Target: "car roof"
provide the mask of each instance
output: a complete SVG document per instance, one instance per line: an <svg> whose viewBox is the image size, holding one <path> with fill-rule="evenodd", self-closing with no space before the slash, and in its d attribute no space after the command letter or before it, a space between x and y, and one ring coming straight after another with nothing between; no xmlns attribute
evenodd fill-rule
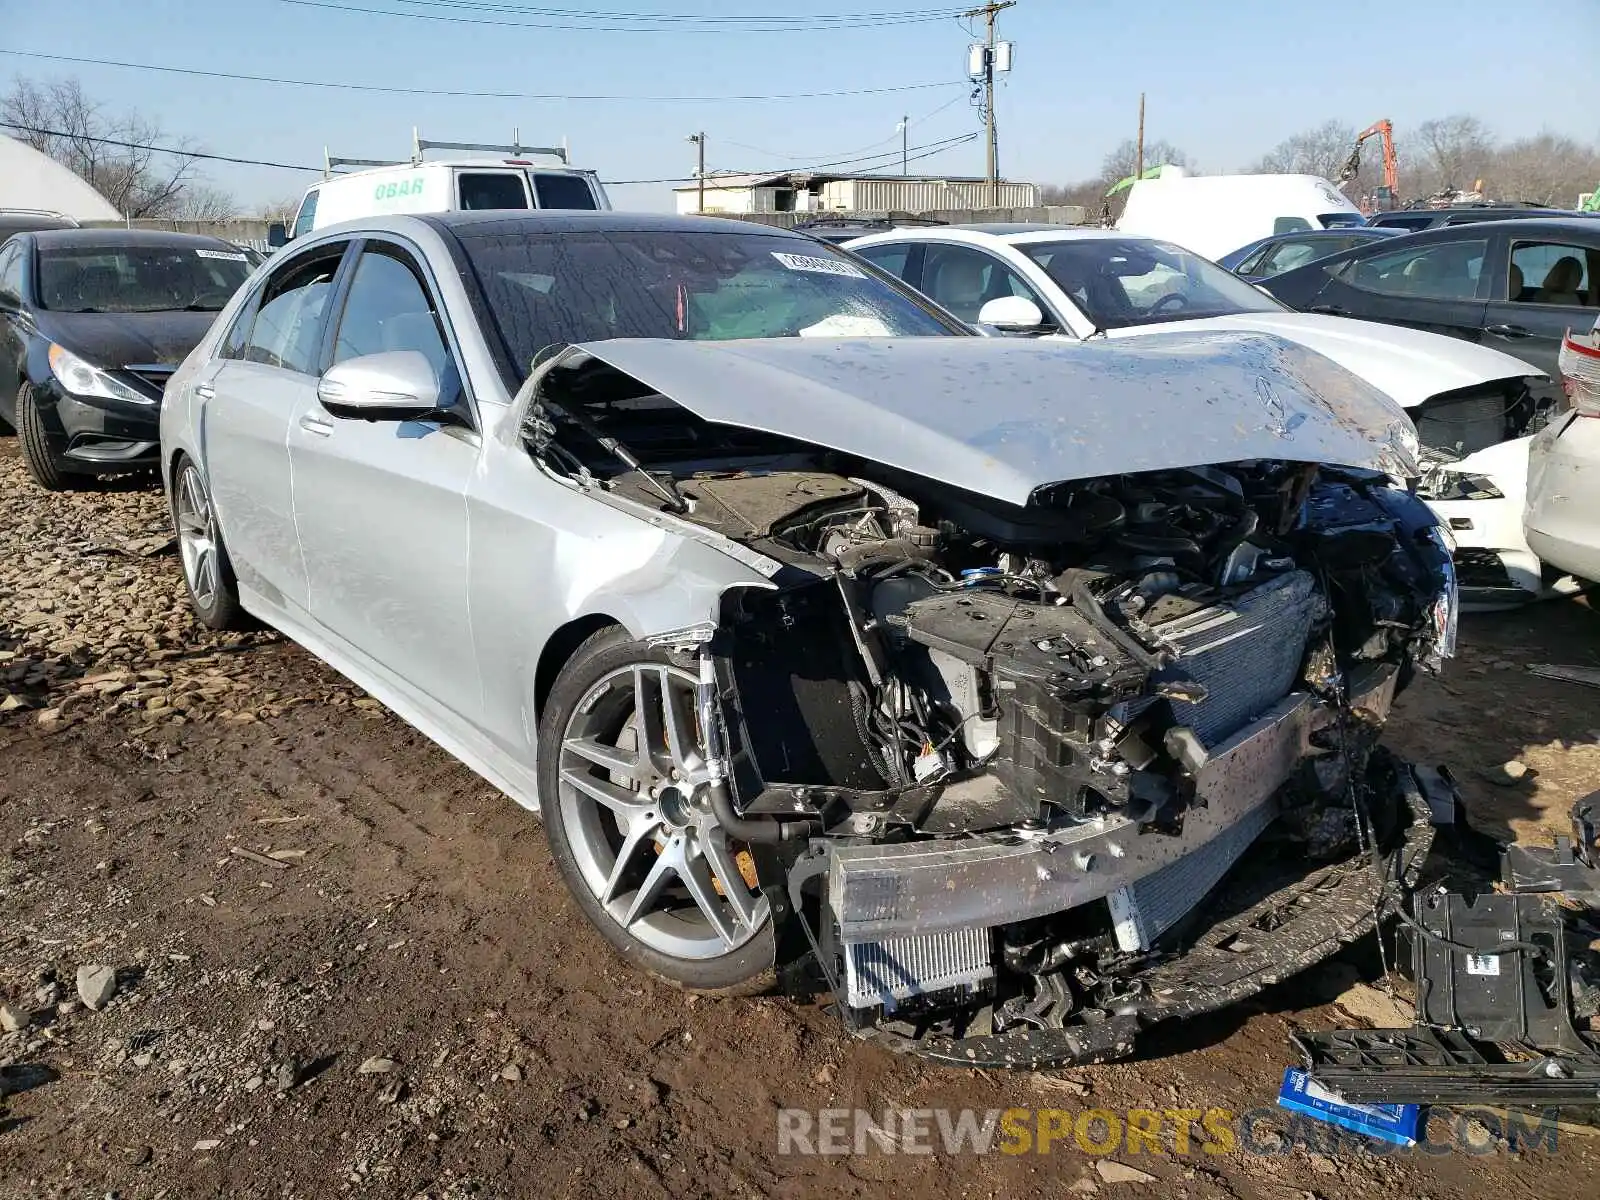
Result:
<svg viewBox="0 0 1600 1200"><path fill-rule="evenodd" d="M1105 239L1140 240L1158 240L1139 235L1094 227L1059 225L998 226L1018 230L1013 232L993 232L995 226L968 226L909 228L869 235L851 242L846 246L878 244L901 240L936 240L964 242L975 245L1022 245L1053 241Z"/></svg>
<svg viewBox="0 0 1600 1200"><path fill-rule="evenodd" d="M1062 226L1039 222L993 222L989 223L974 223L960 224L958 228L1000 236L1039 232L1052 232L1060 230Z"/></svg>
<svg viewBox="0 0 1600 1200"><path fill-rule="evenodd" d="M1570 217L1532 217L1501 219L1439 226L1412 232L1409 236L1421 243L1427 241L1446 241L1458 238L1485 237L1491 234L1517 236L1527 234L1546 239L1553 234L1569 234L1600 238L1600 218L1573 213Z"/></svg>
<svg viewBox="0 0 1600 1200"><path fill-rule="evenodd" d="M110 226L106 227L41 230L30 234L40 249L57 247L146 246L153 248L218 247L232 250L236 248L230 243L215 236L158 230L146 230Z"/></svg>
<svg viewBox="0 0 1600 1200"><path fill-rule="evenodd" d="M580 210L478 210L420 214L410 218L358 219L344 225L376 227L386 221L418 220L460 238L496 236L519 233L572 233L591 232L767 234L814 246L817 240L779 227L718 217ZM329 231L344 226L329 226Z"/></svg>

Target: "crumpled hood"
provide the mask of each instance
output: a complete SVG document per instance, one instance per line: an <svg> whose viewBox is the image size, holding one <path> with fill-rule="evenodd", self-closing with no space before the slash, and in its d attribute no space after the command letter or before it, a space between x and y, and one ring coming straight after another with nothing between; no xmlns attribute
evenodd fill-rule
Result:
<svg viewBox="0 0 1600 1200"><path fill-rule="evenodd" d="M975 337L788 339L722 342L621 339L578 346L706 420L778 434L846 452L976 493L1023 505L1040 486L1075 479L1259 459L1323 463L1415 477L1414 432L1404 412L1374 388L1313 351L1276 337L1254 333L1172 333L1120 342L1076 344Z"/></svg>
<svg viewBox="0 0 1600 1200"><path fill-rule="evenodd" d="M1294 312L1264 312L1169 323L1156 327L1165 330L1202 331L1255 330L1275 334L1325 355L1409 409L1439 394L1501 380L1544 376L1539 369L1513 356L1460 339L1399 326L1328 315ZM1112 331L1111 336L1141 334L1153 327Z"/></svg>

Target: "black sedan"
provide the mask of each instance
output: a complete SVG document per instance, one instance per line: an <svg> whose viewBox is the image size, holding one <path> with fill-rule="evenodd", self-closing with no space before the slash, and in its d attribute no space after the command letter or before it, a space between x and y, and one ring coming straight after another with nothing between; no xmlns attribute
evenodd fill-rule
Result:
<svg viewBox="0 0 1600 1200"><path fill-rule="evenodd" d="M1568 329L1591 329L1600 313L1600 221L1586 218L1490 221L1439 228L1337 254L1267 279L1261 286L1299 311L1341 315L1408 326L1459 337L1510 353L1555 378L1560 341Z"/></svg>
<svg viewBox="0 0 1600 1200"><path fill-rule="evenodd" d="M13 235L0 249L0 423L16 428L24 461L37 483L58 490L84 477L148 469L159 465L158 411L166 381L252 270L243 250L219 239L183 234L107 229L71 229Z"/></svg>
<svg viewBox="0 0 1600 1200"><path fill-rule="evenodd" d="M1276 235L1253 242L1218 259L1218 264L1252 282L1271 277L1324 257L1398 235L1401 231L1367 226L1354 226L1317 230L1308 230Z"/></svg>

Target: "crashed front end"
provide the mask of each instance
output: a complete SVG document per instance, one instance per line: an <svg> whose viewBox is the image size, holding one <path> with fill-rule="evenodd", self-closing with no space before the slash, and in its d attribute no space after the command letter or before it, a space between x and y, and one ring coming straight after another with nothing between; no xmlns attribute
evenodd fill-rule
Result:
<svg viewBox="0 0 1600 1200"><path fill-rule="evenodd" d="M552 441L579 405L627 404L658 388L707 425L690 460L610 475L607 494L652 507L774 562L774 589L730 591L718 627L698 636L701 734L709 740L726 831L750 848L779 933L780 966L798 987L816 967L852 1031L950 1062L1027 1066L1123 1057L1146 1026L1223 1007L1321 959L1373 927L1383 890L1410 882L1431 837L1426 807L1407 767L1377 745L1396 691L1453 650L1456 597L1450 556L1428 507L1390 482L1403 433L1357 380L1282 346L1193 339L1188 364L1231 395L1193 409L1184 454L1158 448L1142 459L1092 447L1071 452L1108 469L1088 474L1063 450L1054 475L1019 497L1010 481L980 491L986 461L1044 471L1036 439L1081 442L1095 412L1114 413L1124 391L1107 385L1102 404L999 439L980 433L1006 414L951 414L949 473L876 439L871 421L853 433L817 419L773 409L742 417L767 441L710 466L703 450L725 425L714 403L691 404L678 364L597 344L552 373L541 418ZM782 370L817 381L825 370L789 351L752 351L768 389ZM1196 461L1207 441L1237 446L1249 457ZM996 360L982 376L992 382L1017 364ZM724 356L723 386L743 368ZM938 361L942 379L964 364Z"/></svg>

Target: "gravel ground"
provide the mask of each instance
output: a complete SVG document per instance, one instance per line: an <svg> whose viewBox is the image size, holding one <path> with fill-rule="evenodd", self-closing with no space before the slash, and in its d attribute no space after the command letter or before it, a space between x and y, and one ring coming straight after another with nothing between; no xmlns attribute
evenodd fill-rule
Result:
<svg viewBox="0 0 1600 1200"><path fill-rule="evenodd" d="M1592 1197L1600 1140L1583 1125L1562 1128L1558 1148L1509 1149L1486 1114L1476 1125L1436 1113L1435 1130L1468 1128L1487 1154L1438 1156L1294 1145L1286 1122L1262 1127L1254 1153L1179 1152L1169 1130L1165 1151L1085 1150L1068 1137L1047 1155L870 1153L822 1158L778 1153L778 1109L884 1108L1255 1109L1271 1105L1293 1030L1391 1018L1371 946L1229 1011L1152 1038L1140 1062L1034 1075L946 1071L850 1042L820 1007L781 1000L701 1001L627 971L576 915L552 867L538 823L304 652L269 633L217 638L189 621L160 495L128 486L48 497L27 482L10 440L0 440L0 1171L0 1197L154 1197L887 1196L913 1188L932 1196L1144 1195L1309 1200L1350 1195ZM1600 692L1530 675L1530 663L1600 663L1600 621L1584 601L1472 622L1461 660L1404 696L1391 740L1406 753L1454 767L1482 825L1497 836L1558 830L1573 799L1600 786Z"/></svg>

